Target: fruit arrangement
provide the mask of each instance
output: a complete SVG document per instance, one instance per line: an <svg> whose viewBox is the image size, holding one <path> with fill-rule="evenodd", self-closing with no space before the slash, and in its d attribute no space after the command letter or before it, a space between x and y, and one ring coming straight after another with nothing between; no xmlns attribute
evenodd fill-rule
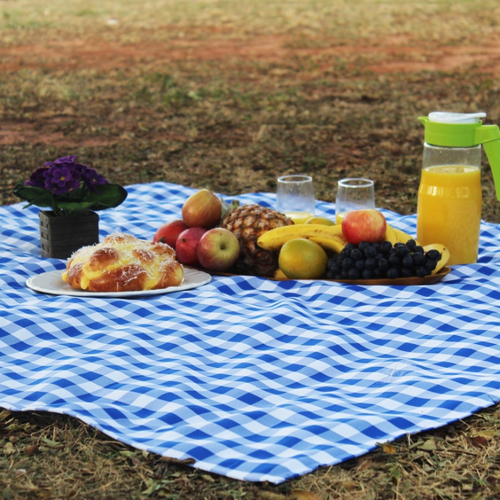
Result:
<svg viewBox="0 0 500 500"><path fill-rule="evenodd" d="M190 196L182 206L182 217L167 223L158 228L153 240L169 244L175 250L179 263L195 267L201 267L213 272L228 272L254 275L279 279L320 279L348 280L393 279L403 277L422 277L436 273L443 268L449 258L449 253L443 245L437 244L422 248L414 238L400 230L389 225L382 213L375 209L354 211L347 214L340 225L324 217L313 217L304 224L294 224L290 218L272 209L255 204L240 205L237 201L229 205L209 190L202 189Z"/></svg>
<svg viewBox="0 0 500 500"><path fill-rule="evenodd" d="M202 267L210 271L217 272L233 271L237 273L273 277L278 267L278 252L265 250L257 245L258 238L267 231L283 226L292 225L293 221L284 215L269 208L255 204L241 205L236 201L228 205L209 190L202 189L190 196L185 202L182 208L182 218L171 221L161 226L154 236L153 240L166 242L176 251L178 262L195 267Z"/></svg>
<svg viewBox="0 0 500 500"><path fill-rule="evenodd" d="M274 276L278 278L313 279L319 277L337 280L357 280L390 279L416 277L422 278L440 271L449 259L449 252L443 245L437 244L421 247L415 239L406 233L389 225L382 213L376 209L352 211L343 219L342 224L331 225L317 224L307 224L279 228L265 233L258 240L259 245L268 250L279 251L279 272ZM304 243L300 244L301 239L309 242L306 256ZM296 241L294 249L288 246L292 241ZM317 246L314 252L312 244ZM298 250L302 244L302 251ZM328 259L324 258L326 252Z"/></svg>

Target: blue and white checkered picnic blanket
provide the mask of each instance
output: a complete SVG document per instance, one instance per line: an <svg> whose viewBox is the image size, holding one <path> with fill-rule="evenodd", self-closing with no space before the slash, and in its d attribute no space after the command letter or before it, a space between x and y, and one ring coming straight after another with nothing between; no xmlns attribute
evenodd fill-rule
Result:
<svg viewBox="0 0 500 500"><path fill-rule="evenodd" d="M422 287L354 286L324 281L295 281L277 282L256 277L217 277L200 288L169 294L130 299L56 296L37 293L26 287L26 280L35 274L64 268L64 261L40 258L37 208L25 209L22 203L0 208L0 406L14 411L43 410L72 415L129 445L170 457L196 459L195 467L243 480L279 482L368 452L379 444L406 434L439 427L500 401L500 226L483 224L478 264L456 267L438 284ZM165 183L128 186L129 197L121 207L101 212L100 235L122 231L150 240L159 224L179 216L183 201L195 190ZM383 210L392 224L415 235L416 216L402 216ZM261 193L238 196L241 201L273 205L274 194ZM318 213L333 216L334 204L318 202Z"/></svg>

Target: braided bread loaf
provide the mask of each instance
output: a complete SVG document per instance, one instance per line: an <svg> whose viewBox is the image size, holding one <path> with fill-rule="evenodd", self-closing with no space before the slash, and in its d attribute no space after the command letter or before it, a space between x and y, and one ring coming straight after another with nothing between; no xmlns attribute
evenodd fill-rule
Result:
<svg viewBox="0 0 500 500"><path fill-rule="evenodd" d="M96 292L137 291L159 289L181 284L183 279L183 267L177 262L174 250L168 244L145 241L128 234L112 234L96 245L83 247L76 251L67 262L66 269L62 277L71 287Z"/></svg>

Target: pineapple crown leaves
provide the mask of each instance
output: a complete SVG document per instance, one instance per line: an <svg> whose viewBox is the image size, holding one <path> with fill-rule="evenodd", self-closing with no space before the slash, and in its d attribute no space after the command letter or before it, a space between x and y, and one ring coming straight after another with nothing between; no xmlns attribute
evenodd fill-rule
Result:
<svg viewBox="0 0 500 500"><path fill-rule="evenodd" d="M237 200L233 200L228 204L224 199L220 198L221 200L222 206L221 221L227 213L231 211L240 206L240 202Z"/></svg>

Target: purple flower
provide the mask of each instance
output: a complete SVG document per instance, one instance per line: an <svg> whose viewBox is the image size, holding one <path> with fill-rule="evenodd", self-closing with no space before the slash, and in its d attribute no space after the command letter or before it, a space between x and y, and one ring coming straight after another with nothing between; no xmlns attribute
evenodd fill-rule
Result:
<svg viewBox="0 0 500 500"><path fill-rule="evenodd" d="M67 163L74 164L76 160L76 156L72 155L71 156L63 157L62 157L54 161L54 163L59 164L63 163ZM50 163L49 161L48 163Z"/></svg>
<svg viewBox="0 0 500 500"><path fill-rule="evenodd" d="M79 181L83 179L83 174L88 167L82 164L74 163L71 166L73 170L73 174L76 179L77 177Z"/></svg>
<svg viewBox="0 0 500 500"><path fill-rule="evenodd" d="M127 196L126 190L117 184L111 184L93 168L76 162L76 155L62 157L45 163L43 167L37 168L26 182L17 184L14 189L14 194L32 205L49 208L58 216L64 216L91 210L100 210L117 206L124 201Z"/></svg>
<svg viewBox="0 0 500 500"><path fill-rule="evenodd" d="M41 167L34 171L31 175L28 181L25 181L24 184L26 186L36 187L40 188L44 188L45 186L45 181L46 179L44 174L49 169L46 167Z"/></svg>
<svg viewBox="0 0 500 500"><path fill-rule="evenodd" d="M97 193L100 193L96 186L106 184L109 182L94 169L90 168L85 168L82 172L82 176L85 183L90 190Z"/></svg>
<svg viewBox="0 0 500 500"><path fill-rule="evenodd" d="M49 167L44 173L45 179L45 188L57 195L60 195L68 193L81 186L79 180L74 178L72 168L63 163L64 166L60 166L61 164L54 163L53 166Z"/></svg>
<svg viewBox="0 0 500 500"><path fill-rule="evenodd" d="M72 179L76 180L80 180L82 177L81 173L83 169L87 168L86 166L77 164L75 162L77 156L70 156L66 157L62 157L52 162L46 162L45 166L57 168L68 168L71 172Z"/></svg>
<svg viewBox="0 0 500 500"><path fill-rule="evenodd" d="M45 177L45 182L44 187L55 194L64 194L72 191L81 186L81 180L89 190L99 194L101 193L96 187L108 183L108 181L94 169L90 168L85 165L76 163L76 156L73 155L60 158L52 162L46 162L44 166L48 167L44 173Z"/></svg>

